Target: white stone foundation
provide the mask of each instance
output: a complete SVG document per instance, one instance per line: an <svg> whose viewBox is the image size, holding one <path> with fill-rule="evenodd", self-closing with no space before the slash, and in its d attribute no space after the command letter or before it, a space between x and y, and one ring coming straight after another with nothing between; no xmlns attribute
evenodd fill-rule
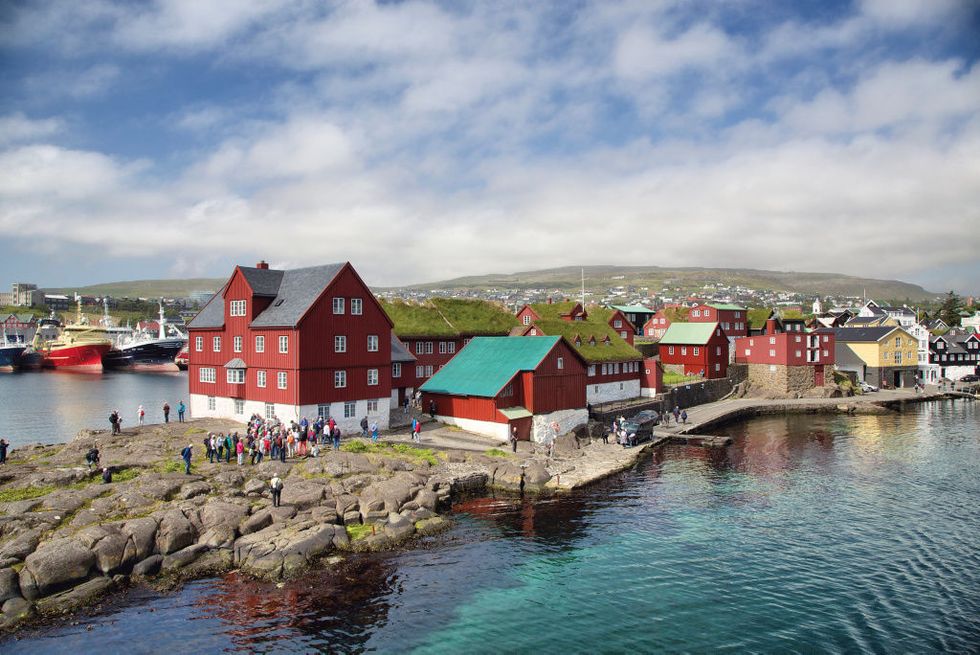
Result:
<svg viewBox="0 0 980 655"><path fill-rule="evenodd" d="M596 404L639 397L641 396L640 380L636 379L623 381L602 383L599 384L589 383L587 387L587 402L591 404Z"/></svg>
<svg viewBox="0 0 980 655"><path fill-rule="evenodd" d="M586 409L577 409L575 410L561 410L547 414L533 415L530 437L532 442L545 444L551 442L556 435L561 435L570 432L575 428L588 422L588 413ZM559 423L557 433L552 426L555 422Z"/></svg>
<svg viewBox="0 0 980 655"><path fill-rule="evenodd" d="M196 418L218 418L234 420L246 423L254 413L266 418L266 402L245 400L242 414L235 413L235 398L215 397L215 410L208 409L208 395L191 394L189 401L190 416ZM343 434L360 433L360 421L364 416L368 417L369 423L377 422L379 429L388 430L391 405L391 398L377 398L378 407L377 412L367 413L367 399L355 401L355 411L353 417L344 417L344 402L329 403L328 415L333 417ZM305 416L312 422L317 418L319 405L298 406L275 403L273 412L281 422L288 423L293 420L298 421Z"/></svg>
<svg viewBox="0 0 980 655"><path fill-rule="evenodd" d="M463 430L497 439L503 444L507 444L509 439L509 424L446 416L436 414L435 419L447 425L457 426Z"/></svg>

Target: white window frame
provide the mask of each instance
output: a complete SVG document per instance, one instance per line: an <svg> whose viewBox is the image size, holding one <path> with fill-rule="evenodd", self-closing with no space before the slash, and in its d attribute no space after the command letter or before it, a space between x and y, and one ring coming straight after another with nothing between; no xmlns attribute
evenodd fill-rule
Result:
<svg viewBox="0 0 980 655"><path fill-rule="evenodd" d="M424 343L421 341L417 341L415 344L415 354L423 354L424 352Z"/></svg>
<svg viewBox="0 0 980 655"><path fill-rule="evenodd" d="M447 342L447 350L448 354L455 354L456 350L456 345L455 341L449 341L451 342Z"/></svg>
<svg viewBox="0 0 980 655"><path fill-rule="evenodd" d="M366 400L367 404L367 414L378 414L378 400L376 399Z"/></svg>
<svg viewBox="0 0 980 655"><path fill-rule="evenodd" d="M228 384L245 384L245 369L238 369L230 368L226 370L226 380Z"/></svg>
<svg viewBox="0 0 980 655"><path fill-rule="evenodd" d="M363 298L350 298L350 315L363 315Z"/></svg>
<svg viewBox="0 0 980 655"><path fill-rule="evenodd" d="M376 386L379 384L379 380L378 369L373 368L367 370L367 382L368 386Z"/></svg>
<svg viewBox="0 0 980 655"><path fill-rule="evenodd" d="M255 353L264 353L265 337L262 335L256 335L255 340Z"/></svg>
<svg viewBox="0 0 980 655"><path fill-rule="evenodd" d="M213 352L217 353L221 353L221 336L214 336L212 340L212 348Z"/></svg>
<svg viewBox="0 0 980 655"><path fill-rule="evenodd" d="M346 388L347 382L346 370L338 370L334 372L334 388Z"/></svg>
<svg viewBox="0 0 980 655"><path fill-rule="evenodd" d="M425 353L423 354L433 354L433 342L429 341L428 341L426 342L425 343Z"/></svg>
<svg viewBox="0 0 980 655"><path fill-rule="evenodd" d="M368 335L367 340L367 352L379 352L379 339L378 335Z"/></svg>
<svg viewBox="0 0 980 655"><path fill-rule="evenodd" d="M345 298L341 297L334 297L332 300L332 311L334 315L343 315L345 312Z"/></svg>
<svg viewBox="0 0 980 655"><path fill-rule="evenodd" d="M229 308L229 316L235 317L246 316L246 300L231 300Z"/></svg>
<svg viewBox="0 0 980 655"><path fill-rule="evenodd" d="M287 372L283 371L279 371L277 374L277 388L283 390L287 389L288 377Z"/></svg>
<svg viewBox="0 0 980 655"><path fill-rule="evenodd" d="M693 347L693 355L695 356L699 356L700 352L700 351L699 347Z"/></svg>
<svg viewBox="0 0 980 655"><path fill-rule="evenodd" d="M236 398L234 401L234 413L237 415L243 415L244 413L245 402L244 399Z"/></svg>
<svg viewBox="0 0 980 655"><path fill-rule="evenodd" d="M264 404L264 413L266 419L271 419L275 417L275 407L274 403L268 403L268 402Z"/></svg>
<svg viewBox="0 0 980 655"><path fill-rule="evenodd" d="M401 378L402 365L400 362L394 362L392 365L392 378Z"/></svg>
<svg viewBox="0 0 980 655"><path fill-rule="evenodd" d="M422 365L417 365L416 368L416 378L420 379L424 377L424 366Z"/></svg>
<svg viewBox="0 0 980 655"><path fill-rule="evenodd" d="M195 336L195 352L203 352L203 336Z"/></svg>
<svg viewBox="0 0 980 655"><path fill-rule="evenodd" d="M334 353L346 353L347 349L346 335L335 335L334 342Z"/></svg>
<svg viewBox="0 0 980 655"><path fill-rule="evenodd" d="M426 365L425 368L425 377L432 377L433 373L433 366L431 365Z"/></svg>
<svg viewBox="0 0 980 655"><path fill-rule="evenodd" d="M559 356L558 358L557 356L557 369L559 370L563 370L564 368L564 361L563 357Z"/></svg>
<svg viewBox="0 0 980 655"><path fill-rule="evenodd" d="M208 411L216 411L216 396L208 396L207 399Z"/></svg>
<svg viewBox="0 0 980 655"><path fill-rule="evenodd" d="M243 338L239 335L235 335L233 338L233 352L238 353L242 353L242 344Z"/></svg>
<svg viewBox="0 0 980 655"><path fill-rule="evenodd" d="M266 371L262 370L258 370L256 377L256 383L257 387L262 388L266 387L267 380L267 376Z"/></svg>
<svg viewBox="0 0 980 655"><path fill-rule="evenodd" d="M526 314L522 317L522 319L523 325L527 326L531 324L531 319L530 315Z"/></svg>
<svg viewBox="0 0 980 655"><path fill-rule="evenodd" d="M674 355L675 353L675 349L673 345L669 346L668 347L668 354L670 355Z"/></svg>
<svg viewBox="0 0 980 655"><path fill-rule="evenodd" d="M587 374L590 378L591 377L595 376L596 372L596 366L594 365L589 365Z"/></svg>
<svg viewBox="0 0 980 655"><path fill-rule="evenodd" d="M280 335L278 339L278 344L279 348L278 352L281 354L288 354L288 335Z"/></svg>
<svg viewBox="0 0 980 655"><path fill-rule="evenodd" d="M199 382L204 383L212 384L216 383L216 369L212 367L201 367L199 370Z"/></svg>
<svg viewBox="0 0 980 655"><path fill-rule="evenodd" d="M356 401L345 401L344 404L344 418L356 418Z"/></svg>

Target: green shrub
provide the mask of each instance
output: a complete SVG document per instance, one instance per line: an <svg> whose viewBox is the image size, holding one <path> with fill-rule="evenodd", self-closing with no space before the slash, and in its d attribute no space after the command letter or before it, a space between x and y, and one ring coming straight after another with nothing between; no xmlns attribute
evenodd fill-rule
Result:
<svg viewBox="0 0 980 655"><path fill-rule="evenodd" d="M134 479L140 475L142 471L136 468L127 468L113 474L113 482L126 482Z"/></svg>
<svg viewBox="0 0 980 655"><path fill-rule="evenodd" d="M166 473L178 473L184 471L184 464L183 460L166 460L156 467L159 472Z"/></svg>
<svg viewBox="0 0 980 655"><path fill-rule="evenodd" d="M365 441L359 439L355 439L346 442L341 445L341 451L352 453L362 453L371 452L372 450L371 446Z"/></svg>
<svg viewBox="0 0 980 655"><path fill-rule="evenodd" d="M485 451L485 455L492 457L508 458L512 456L512 454L497 448L493 448Z"/></svg>
<svg viewBox="0 0 980 655"><path fill-rule="evenodd" d="M50 485L50 486L18 488L12 489L0 490L0 502L11 502L29 500L44 496L55 490L56 486Z"/></svg>

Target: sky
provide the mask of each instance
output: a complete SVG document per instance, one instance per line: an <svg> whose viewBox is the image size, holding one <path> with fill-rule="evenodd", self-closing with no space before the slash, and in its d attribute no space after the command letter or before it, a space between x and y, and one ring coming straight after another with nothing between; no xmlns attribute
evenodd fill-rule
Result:
<svg viewBox="0 0 980 655"><path fill-rule="evenodd" d="M252 265L260 259L285 268L350 260L370 285L393 286L471 275L597 264L724 267L831 272L915 282L935 291L980 292L980 0L796 0L792 2L728 0L402 2L261 0L25 1L0 2L0 287L19 280L59 287L136 279L228 276L236 264Z"/></svg>

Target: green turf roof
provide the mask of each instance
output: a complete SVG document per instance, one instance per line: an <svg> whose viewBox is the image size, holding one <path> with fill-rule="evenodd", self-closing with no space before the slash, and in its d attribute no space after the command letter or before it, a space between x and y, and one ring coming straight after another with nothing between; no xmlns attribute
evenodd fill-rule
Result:
<svg viewBox="0 0 980 655"><path fill-rule="evenodd" d="M719 310L725 310L744 311L747 309L739 305L722 303L708 303L707 306Z"/></svg>
<svg viewBox="0 0 980 655"><path fill-rule="evenodd" d="M535 321L533 325L541 332L548 335L559 335L565 337L571 346L589 363L616 361L630 361L642 359L642 354L620 337L617 332L604 322L590 320L586 321L567 321L559 319ZM581 337L581 346L575 343L576 334ZM597 345L591 345L589 340L594 335ZM605 337L609 337L610 344L604 343Z"/></svg>
<svg viewBox="0 0 980 655"><path fill-rule="evenodd" d="M378 300L394 325L395 334L399 337L449 337L458 335L457 330L449 324L434 305L428 304L409 303L404 301L396 301Z"/></svg>
<svg viewBox="0 0 980 655"><path fill-rule="evenodd" d="M569 300L560 302L548 303L536 303L529 305L534 312L543 319L559 319L561 315L570 313L579 302Z"/></svg>
<svg viewBox="0 0 980 655"><path fill-rule="evenodd" d="M749 327L758 329L764 326L766 322L773 314L773 310L768 308L757 308L748 310L747 315L747 320Z"/></svg>
<svg viewBox="0 0 980 655"><path fill-rule="evenodd" d="M497 336L506 336L512 328L519 325L517 318L502 306L484 300L470 299L434 298L431 301L447 321L462 335Z"/></svg>
<svg viewBox="0 0 980 655"><path fill-rule="evenodd" d="M419 388L424 392L494 398L518 372L533 370L561 339L557 336L537 336L533 337L475 337L445 365Z"/></svg>
<svg viewBox="0 0 980 655"><path fill-rule="evenodd" d="M400 338L419 337L453 337L463 335L507 335L511 328L518 325L516 318L501 306L483 300L435 298L423 303L399 301L378 300L394 325L395 334Z"/></svg>
<svg viewBox="0 0 980 655"><path fill-rule="evenodd" d="M710 339L717 325L716 323L672 323L658 343L662 345L685 345L689 344L702 345L707 343Z"/></svg>

